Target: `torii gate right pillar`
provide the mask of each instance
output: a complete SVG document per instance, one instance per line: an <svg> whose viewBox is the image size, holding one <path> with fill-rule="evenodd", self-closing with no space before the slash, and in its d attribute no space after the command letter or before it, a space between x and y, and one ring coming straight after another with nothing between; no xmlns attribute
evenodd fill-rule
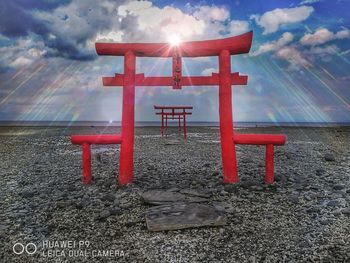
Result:
<svg viewBox="0 0 350 263"><path fill-rule="evenodd" d="M233 121L232 110L231 67L231 58L230 54L228 50L222 50L219 55L219 76L220 80L219 85L219 105L220 127L221 147L221 151L223 171L223 177L224 183L236 183L239 181L237 171L236 155L234 141L232 140L233 136Z"/></svg>

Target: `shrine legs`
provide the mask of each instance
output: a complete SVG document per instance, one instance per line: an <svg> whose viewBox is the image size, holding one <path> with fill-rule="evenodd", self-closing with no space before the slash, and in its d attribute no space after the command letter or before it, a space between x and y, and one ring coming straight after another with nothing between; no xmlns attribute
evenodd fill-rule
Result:
<svg viewBox="0 0 350 263"><path fill-rule="evenodd" d="M133 182L133 158L134 136L134 115L135 93L135 70L136 58L134 54L130 51L125 54L124 63L124 75L123 96L122 119L122 125L121 132L122 140L120 152L120 157L119 176L118 181L120 185L124 185Z"/></svg>
<svg viewBox="0 0 350 263"><path fill-rule="evenodd" d="M221 50L219 57L219 75L220 79L219 88L219 108L220 126L221 148L221 152L223 168L223 175L224 183L236 183L239 181L237 172L237 168L236 155L234 143L232 139L233 137L233 128L232 105L232 100L231 77L231 60L229 51L225 50Z"/></svg>

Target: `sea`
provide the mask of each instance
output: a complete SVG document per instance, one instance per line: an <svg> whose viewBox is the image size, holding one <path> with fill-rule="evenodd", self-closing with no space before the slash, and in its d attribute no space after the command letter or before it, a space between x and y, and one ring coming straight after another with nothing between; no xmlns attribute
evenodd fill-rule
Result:
<svg viewBox="0 0 350 263"><path fill-rule="evenodd" d="M71 126L76 127L98 127L113 126L117 127L121 126L121 122L117 121L113 122L105 121L0 121L0 127L17 127L15 126L24 127L67 127ZM350 122L234 122L234 127L242 128L261 127L331 127L350 126ZM201 127L218 127L220 122L187 122L187 126ZM151 122L135 122L135 127L155 127L160 126L160 122ZM169 122L169 126L177 126L177 121L175 122Z"/></svg>

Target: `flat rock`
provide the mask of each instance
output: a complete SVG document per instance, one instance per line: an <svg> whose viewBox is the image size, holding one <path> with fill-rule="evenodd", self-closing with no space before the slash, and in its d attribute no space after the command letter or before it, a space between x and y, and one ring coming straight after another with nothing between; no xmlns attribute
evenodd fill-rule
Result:
<svg viewBox="0 0 350 263"><path fill-rule="evenodd" d="M196 203L203 202L207 202L208 200L204 198L198 197L193 197L177 192L173 192L161 190L151 190L149 191L143 192L141 196L144 201L144 202L155 205L159 205L168 204L174 202L192 202Z"/></svg>
<svg viewBox="0 0 350 263"><path fill-rule="evenodd" d="M190 203L172 203L174 204L164 205L153 207L147 210L145 216L148 230L152 231L175 230L180 229L200 227L207 226L221 226L226 224L226 218L223 212L214 207L210 205Z"/></svg>
<svg viewBox="0 0 350 263"><path fill-rule="evenodd" d="M211 193L204 191L189 189L182 189L184 190L180 190L180 193L191 196L193 196L207 198L211 197Z"/></svg>
<svg viewBox="0 0 350 263"><path fill-rule="evenodd" d="M333 188L335 190L343 190L345 187L345 185L341 184L336 184L338 185L334 185Z"/></svg>
<svg viewBox="0 0 350 263"><path fill-rule="evenodd" d="M22 197L26 198L30 198L34 196L36 194L32 191L28 190L25 190L21 193Z"/></svg>
<svg viewBox="0 0 350 263"><path fill-rule="evenodd" d="M180 144L180 141L178 140L173 139L171 140L167 140L165 143L165 145L176 145Z"/></svg>
<svg viewBox="0 0 350 263"><path fill-rule="evenodd" d="M326 153L324 157L327 162L334 162L335 160L335 159L334 155L330 153Z"/></svg>

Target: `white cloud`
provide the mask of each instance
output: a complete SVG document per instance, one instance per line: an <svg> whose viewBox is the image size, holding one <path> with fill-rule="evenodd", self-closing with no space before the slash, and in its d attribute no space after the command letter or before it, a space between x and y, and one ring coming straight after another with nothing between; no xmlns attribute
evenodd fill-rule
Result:
<svg viewBox="0 0 350 263"><path fill-rule="evenodd" d="M310 66L311 65L308 60L306 60L302 54L296 47L292 46L288 46L282 48L275 53L275 55L279 58L283 59L289 62L290 64L289 69L295 69L301 67L301 66L306 67Z"/></svg>
<svg viewBox="0 0 350 263"><path fill-rule="evenodd" d="M317 55L325 56L326 55L332 55L336 54L340 52L340 49L335 45L329 45L331 46L321 47L313 47L310 49L310 53Z"/></svg>
<svg viewBox="0 0 350 263"><path fill-rule="evenodd" d="M185 13L181 10L172 6L158 7L154 5L149 1L133 1L118 7L118 15L125 19L132 17L137 20L130 33L124 32L123 40L130 41L130 37L134 41L154 41L155 39L159 42L168 40L169 36L173 35L177 35L184 41L218 38L222 38L224 34L237 35L249 31L249 22L241 20L230 20L230 14L229 10L223 7L211 6L197 6L192 8L191 14Z"/></svg>
<svg viewBox="0 0 350 263"><path fill-rule="evenodd" d="M300 5L309 4L318 3L316 2L321 2L321 0L303 0L303 1L298 4Z"/></svg>
<svg viewBox="0 0 350 263"><path fill-rule="evenodd" d="M213 72L214 73L218 71L218 69L214 68L207 68L203 70L201 74L203 76L211 76Z"/></svg>
<svg viewBox="0 0 350 263"><path fill-rule="evenodd" d="M107 42L120 42L122 41L123 33L122 31L111 31L105 34L99 33L98 33L96 37L96 41Z"/></svg>
<svg viewBox="0 0 350 263"><path fill-rule="evenodd" d="M4 66L8 66L18 68L29 65L35 61L45 56L47 52L47 49L42 41L33 41L33 39L29 37L24 38L20 38L15 42L10 45L6 46L0 47L0 65Z"/></svg>
<svg viewBox="0 0 350 263"><path fill-rule="evenodd" d="M306 34L300 39L300 43L304 45L314 46L323 44L333 40L350 38L350 30L346 29L341 30L336 33L334 33L325 28L319 28L313 34L311 33Z"/></svg>
<svg viewBox="0 0 350 263"><path fill-rule="evenodd" d="M267 42L267 43L261 45L257 51L251 53L250 56L257 56L264 53L274 51L276 52L284 46L290 43L294 38L293 34L292 34L289 32L285 32L281 37L281 38L276 41Z"/></svg>
<svg viewBox="0 0 350 263"><path fill-rule="evenodd" d="M238 35L246 32L249 31L249 23L247 21L241 20L232 20L229 25L229 31L231 35Z"/></svg>
<svg viewBox="0 0 350 263"><path fill-rule="evenodd" d="M144 35L150 40L158 39L156 40L166 41L169 35L177 34L182 39L190 39L196 35L203 35L205 28L205 21L197 19L193 16L183 13L180 9L169 6L165 6L163 9L152 5L152 2L146 1L133 1L127 4L119 6L118 13L121 17L126 17L128 14L136 17L138 30L142 31Z"/></svg>
<svg viewBox="0 0 350 263"><path fill-rule="evenodd" d="M326 62L331 61L333 55L338 54L340 53L340 49L335 45L328 45L330 46L320 47L311 47L311 49L307 52L311 55L309 56L315 56L319 57L324 61Z"/></svg>
<svg viewBox="0 0 350 263"><path fill-rule="evenodd" d="M255 21L258 25L264 28L263 34L267 34L276 32L281 26L296 23L301 22L307 19L311 14L314 10L314 8L310 6L299 6L301 7L289 8L284 8L282 9L278 8L267 12L262 15L253 15L249 18L256 20Z"/></svg>
<svg viewBox="0 0 350 263"><path fill-rule="evenodd" d="M211 21L225 21L230 18L230 14L228 10L222 7L210 6L200 6L193 14L194 17L200 20Z"/></svg>
<svg viewBox="0 0 350 263"><path fill-rule="evenodd" d="M17 68L29 65L30 64L33 62L31 59L21 56L22 57L17 57L14 61L10 63L10 66Z"/></svg>

